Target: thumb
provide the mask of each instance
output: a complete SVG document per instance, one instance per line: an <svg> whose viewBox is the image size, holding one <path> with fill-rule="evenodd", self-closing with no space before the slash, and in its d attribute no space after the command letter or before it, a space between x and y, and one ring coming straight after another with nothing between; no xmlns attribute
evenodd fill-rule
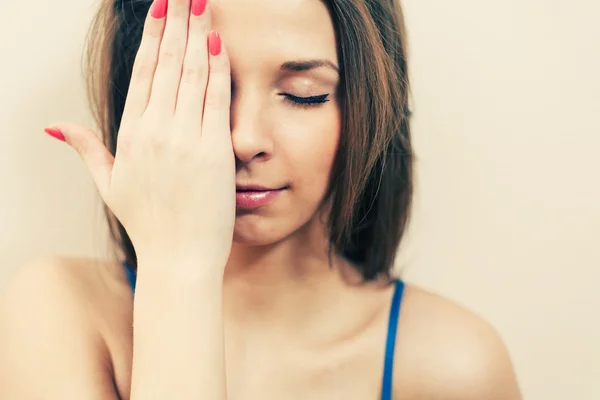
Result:
<svg viewBox="0 0 600 400"><path fill-rule="evenodd" d="M74 149L75 149L86 165L91 173L100 194L105 201L105 196L108 192L112 170L114 163L114 158L104 145L98 136L92 130L67 122L60 122L51 125L51 127L45 129L45 132L54 137L67 143Z"/></svg>

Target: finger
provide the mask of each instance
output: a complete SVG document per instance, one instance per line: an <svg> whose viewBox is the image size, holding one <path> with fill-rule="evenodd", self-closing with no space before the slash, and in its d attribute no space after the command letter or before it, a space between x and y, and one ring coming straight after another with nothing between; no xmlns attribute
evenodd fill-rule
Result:
<svg viewBox="0 0 600 400"><path fill-rule="evenodd" d="M150 9L146 18L140 46L137 53L133 68L122 119L122 124L138 119L146 110L151 92L154 74L158 61L158 54L166 20L165 16L167 7L168 0L155 0Z"/></svg>
<svg viewBox="0 0 600 400"><path fill-rule="evenodd" d="M175 110L176 100L187 41L189 18L190 0L169 0L169 5L165 30L160 47L157 67L154 75L154 79L148 107L146 113L153 115L168 115L172 116Z"/></svg>
<svg viewBox="0 0 600 400"><path fill-rule="evenodd" d="M207 39L211 24L210 8L207 4L206 0L193 0L189 26L188 42L179 89L175 114L177 119L199 134L201 133L202 113L208 78L208 56Z"/></svg>
<svg viewBox="0 0 600 400"><path fill-rule="evenodd" d="M209 75L204 104L202 127L202 135L208 137L215 135L230 137L230 120L231 88L230 63L226 48L219 34L215 31L211 31L208 36L209 60Z"/></svg>
<svg viewBox="0 0 600 400"><path fill-rule="evenodd" d="M112 170L114 163L114 158L104 145L98 136L91 130L71 123L63 122L52 124L52 129L57 129L62 133L66 141L80 156L86 165L92 176L98 189L100 195L105 201L108 191Z"/></svg>

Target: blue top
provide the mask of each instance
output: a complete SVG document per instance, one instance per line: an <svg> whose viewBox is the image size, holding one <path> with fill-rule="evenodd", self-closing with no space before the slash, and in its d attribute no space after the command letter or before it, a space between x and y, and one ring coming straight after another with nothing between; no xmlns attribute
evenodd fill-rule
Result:
<svg viewBox="0 0 600 400"><path fill-rule="evenodd" d="M399 316L399 312L405 285L402 280L398 279L394 281L395 283L395 288L390 309L388 324L383 374L381 400L392 400L393 374L393 370L396 336ZM128 279L133 292L135 291L136 281L136 276L132 269L126 261L124 264Z"/></svg>

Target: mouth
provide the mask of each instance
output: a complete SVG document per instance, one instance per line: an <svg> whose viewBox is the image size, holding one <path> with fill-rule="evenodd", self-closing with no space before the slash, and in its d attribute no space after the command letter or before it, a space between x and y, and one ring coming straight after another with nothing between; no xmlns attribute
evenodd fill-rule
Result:
<svg viewBox="0 0 600 400"><path fill-rule="evenodd" d="M253 209L265 206L273 201L281 195L281 193L288 189L288 186L276 189L253 185L251 186L236 186L236 207L243 209Z"/></svg>
<svg viewBox="0 0 600 400"><path fill-rule="evenodd" d="M236 188L236 192L264 192L281 190L289 188L287 186L278 188L272 188L256 185L237 185Z"/></svg>

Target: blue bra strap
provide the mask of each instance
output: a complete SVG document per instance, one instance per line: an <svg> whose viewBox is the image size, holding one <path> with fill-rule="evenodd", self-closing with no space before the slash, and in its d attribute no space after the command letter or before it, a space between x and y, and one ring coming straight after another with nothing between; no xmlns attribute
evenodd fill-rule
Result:
<svg viewBox="0 0 600 400"><path fill-rule="evenodd" d="M384 400L392 400L393 374L394 354L400 306L404 289L404 285L403 281L398 279L395 284L395 288L389 315L387 336L385 354L381 399Z"/></svg>
<svg viewBox="0 0 600 400"><path fill-rule="evenodd" d="M128 280L132 290L132 292L135 292L136 280L136 276L131 267L125 260L122 265L124 265Z"/></svg>

